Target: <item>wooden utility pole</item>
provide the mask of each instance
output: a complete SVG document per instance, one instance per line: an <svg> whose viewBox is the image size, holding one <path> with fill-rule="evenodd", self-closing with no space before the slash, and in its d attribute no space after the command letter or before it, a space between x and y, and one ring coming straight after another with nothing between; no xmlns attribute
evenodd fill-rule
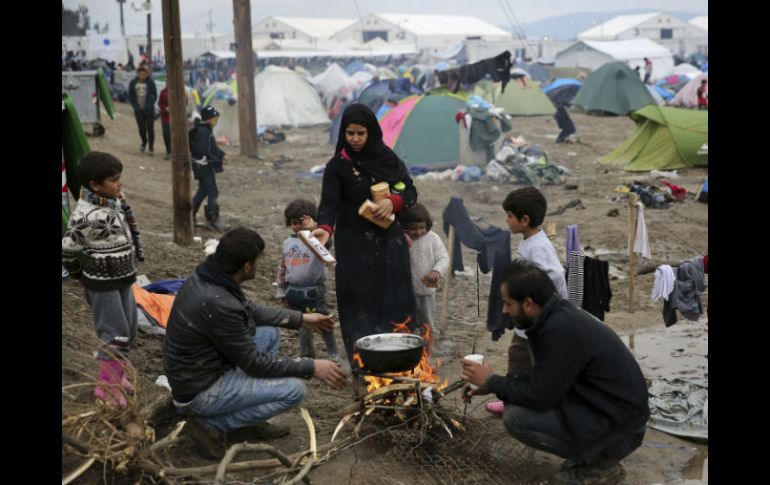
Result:
<svg viewBox="0 0 770 485"><path fill-rule="evenodd" d="M629 235L628 240L629 262L628 279L629 283L628 296L628 312L634 312L635 296L636 262L637 257L634 251L634 243L636 238L638 209L637 203L639 199L637 194L633 192L629 194Z"/></svg>
<svg viewBox="0 0 770 485"><path fill-rule="evenodd" d="M174 243L181 245L188 245L192 243L193 229L191 199L191 163L186 118L185 93L182 50L179 0L162 0L163 31L167 73L166 81L168 90L170 117L172 160L172 181L173 203Z"/></svg>
<svg viewBox="0 0 770 485"><path fill-rule="evenodd" d="M148 11L147 16L147 41L146 52L148 60L149 68L149 72L151 75L153 71L152 54L152 40L151 17L151 11Z"/></svg>
<svg viewBox="0 0 770 485"><path fill-rule="evenodd" d="M238 91L237 96L239 123L239 131L241 155L258 158L257 124L255 103L254 80L254 71L251 24L250 0L233 0L234 24L236 46L237 80Z"/></svg>

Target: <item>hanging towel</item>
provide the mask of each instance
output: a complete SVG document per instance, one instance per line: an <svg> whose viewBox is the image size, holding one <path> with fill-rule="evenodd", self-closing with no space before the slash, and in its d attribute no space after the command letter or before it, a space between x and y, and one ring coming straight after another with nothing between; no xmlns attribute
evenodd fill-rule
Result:
<svg viewBox="0 0 770 485"><path fill-rule="evenodd" d="M633 251L638 254L647 259L651 259L651 255L644 215L644 207L643 203L637 202L638 210L636 234L636 238L634 242Z"/></svg>
<svg viewBox="0 0 770 485"><path fill-rule="evenodd" d="M660 265L655 271L655 276L654 285L652 293L652 298L655 303L662 298L667 301L674 288L675 276L673 269L670 265Z"/></svg>
<svg viewBox="0 0 770 485"><path fill-rule="evenodd" d="M605 313L610 311L610 302L612 295L611 289L609 283L609 266L608 262L595 259L586 256L584 259L584 284L582 308L603 322Z"/></svg>
<svg viewBox="0 0 770 485"><path fill-rule="evenodd" d="M584 288L584 267L585 255L579 251L570 251L568 258L567 287L568 293L568 300L578 308L582 308Z"/></svg>
<svg viewBox="0 0 770 485"><path fill-rule="evenodd" d="M580 246L578 234L578 230L577 225L568 225L567 228L566 259L569 265L570 253L574 251L580 251Z"/></svg>

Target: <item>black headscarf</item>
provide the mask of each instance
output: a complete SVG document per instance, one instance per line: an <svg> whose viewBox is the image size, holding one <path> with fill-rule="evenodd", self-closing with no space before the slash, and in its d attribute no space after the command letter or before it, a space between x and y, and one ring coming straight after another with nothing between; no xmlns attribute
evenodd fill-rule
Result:
<svg viewBox="0 0 770 485"><path fill-rule="evenodd" d="M366 106L360 103L352 103L345 110L342 117L335 153L339 154L344 148L349 157L353 159L357 166L364 171L374 177L394 184L403 178L402 165L399 159L392 150L383 143L382 139L383 133L375 114ZM355 152L346 140L345 133L346 127L352 123L366 127L368 136L366 144L361 151Z"/></svg>

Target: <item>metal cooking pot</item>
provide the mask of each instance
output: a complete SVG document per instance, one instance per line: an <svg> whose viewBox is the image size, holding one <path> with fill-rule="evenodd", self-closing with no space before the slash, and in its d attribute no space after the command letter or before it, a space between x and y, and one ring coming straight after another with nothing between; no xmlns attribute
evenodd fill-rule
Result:
<svg viewBox="0 0 770 485"><path fill-rule="evenodd" d="M360 356L365 369L375 372L382 372L386 373L407 371L415 368L422 357L425 340L417 335L398 333L384 333L367 336L357 340L354 345Z"/></svg>

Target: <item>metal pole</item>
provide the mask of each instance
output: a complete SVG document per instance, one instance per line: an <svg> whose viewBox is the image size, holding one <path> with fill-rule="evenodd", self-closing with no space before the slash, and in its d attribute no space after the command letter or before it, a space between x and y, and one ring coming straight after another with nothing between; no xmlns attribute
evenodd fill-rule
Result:
<svg viewBox="0 0 770 485"><path fill-rule="evenodd" d="M257 122L255 102L253 53L251 27L251 13L249 0L233 0L234 24L236 46L237 80L238 90L237 97L241 154L249 157L258 158Z"/></svg>
<svg viewBox="0 0 770 485"><path fill-rule="evenodd" d="M120 6L120 16L121 34L124 39L125 37L124 16L123 8L123 4L124 4L126 0L117 0Z"/></svg>
<svg viewBox="0 0 770 485"><path fill-rule="evenodd" d="M162 8L164 47L166 60L168 96L170 112L171 144L172 152L172 179L174 242L180 245L188 245L192 243L193 230L191 196L191 172L189 143L186 120L183 56L181 42L181 34L179 0L162 0Z"/></svg>
<svg viewBox="0 0 770 485"><path fill-rule="evenodd" d="M147 40L146 51L149 65L149 69L150 75L153 70L152 65L153 67L152 60L152 40L151 17L151 13L147 12Z"/></svg>

